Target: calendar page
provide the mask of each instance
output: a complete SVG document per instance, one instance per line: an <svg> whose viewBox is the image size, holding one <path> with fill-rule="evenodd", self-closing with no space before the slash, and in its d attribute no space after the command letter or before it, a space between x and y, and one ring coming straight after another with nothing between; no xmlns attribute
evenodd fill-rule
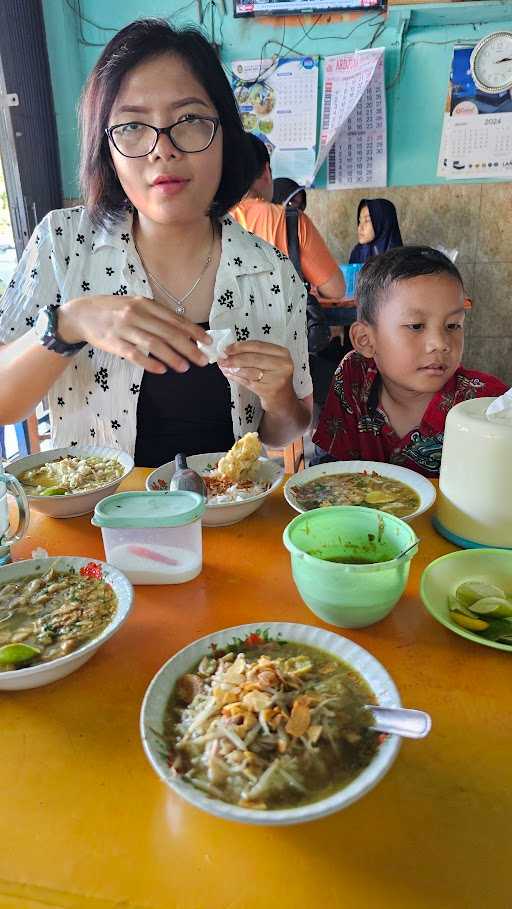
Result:
<svg viewBox="0 0 512 909"><path fill-rule="evenodd" d="M438 161L437 175L449 179L481 179L494 177L512 178L512 100L510 91L497 94L482 93L476 86L471 76L470 65L471 46L454 48L446 108L443 118L443 128Z"/></svg>
<svg viewBox="0 0 512 909"><path fill-rule="evenodd" d="M308 184L312 181L315 158L317 118L318 59L311 57L280 58L276 60L236 61L232 65L232 82L235 96L238 103L245 129L252 132L265 142L270 153L273 177L289 177L301 184Z"/></svg>
<svg viewBox="0 0 512 909"><path fill-rule="evenodd" d="M327 188L332 190L349 187L386 186L387 174L386 109L384 75L384 49L375 49L326 58L320 148L315 168L316 173L327 157Z"/></svg>
<svg viewBox="0 0 512 909"><path fill-rule="evenodd" d="M329 153L327 179L327 188L331 189L386 186L387 180L387 155L386 106L384 76L383 52L378 61L371 79L354 110L344 123Z"/></svg>

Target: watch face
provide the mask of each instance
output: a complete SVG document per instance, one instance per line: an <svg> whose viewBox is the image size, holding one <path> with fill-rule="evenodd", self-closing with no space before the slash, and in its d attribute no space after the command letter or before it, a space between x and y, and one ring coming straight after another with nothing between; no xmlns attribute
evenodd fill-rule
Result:
<svg viewBox="0 0 512 909"><path fill-rule="evenodd" d="M494 93L505 91L512 87L512 32L498 32L488 36L477 44L471 56L471 70L476 85L483 91Z"/></svg>
<svg viewBox="0 0 512 909"><path fill-rule="evenodd" d="M46 310L44 309L39 312L34 327L34 331L39 340L42 341L48 333L49 329L49 316Z"/></svg>

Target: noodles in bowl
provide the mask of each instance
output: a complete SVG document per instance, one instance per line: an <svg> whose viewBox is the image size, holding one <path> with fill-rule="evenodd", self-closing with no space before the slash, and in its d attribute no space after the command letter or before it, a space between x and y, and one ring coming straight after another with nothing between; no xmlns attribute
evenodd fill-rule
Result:
<svg viewBox="0 0 512 909"><path fill-rule="evenodd" d="M400 705L398 694L386 671L369 654L350 641L320 629L285 623L272 623L264 628L241 626L211 635L184 649L165 665L149 687L142 709L141 726L144 747L153 766L166 783L188 801L218 816L259 824L290 824L324 816L354 801L375 785L391 764L400 745L394 737L381 738L370 728L372 719L364 704Z"/></svg>

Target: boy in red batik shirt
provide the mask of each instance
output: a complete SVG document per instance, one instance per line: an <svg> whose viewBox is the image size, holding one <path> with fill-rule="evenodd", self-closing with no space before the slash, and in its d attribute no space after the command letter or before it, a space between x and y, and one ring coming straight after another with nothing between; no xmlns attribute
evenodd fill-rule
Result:
<svg viewBox="0 0 512 909"><path fill-rule="evenodd" d="M464 296L461 276L452 262L441 253L428 247L404 247L394 249L371 259L360 272L357 291L358 319L351 327L350 334L354 349L342 361L335 374L313 441L321 448L313 462L358 459L392 463L410 468L428 477L437 477L439 473L446 415L454 405L469 398L501 396L508 388L498 378L461 367L464 332Z"/></svg>

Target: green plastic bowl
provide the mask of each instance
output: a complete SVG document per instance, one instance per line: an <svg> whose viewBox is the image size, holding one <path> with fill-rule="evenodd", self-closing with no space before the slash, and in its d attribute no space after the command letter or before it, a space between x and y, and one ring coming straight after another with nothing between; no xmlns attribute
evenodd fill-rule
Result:
<svg viewBox="0 0 512 909"><path fill-rule="evenodd" d="M457 625L451 617L448 605L448 595L453 593L462 582L471 579L499 585L508 593L512 592L512 554L507 550L490 548L460 550L441 557L430 563L423 572L420 585L420 595L425 606L434 618L452 632L477 644L496 649L512 652L512 647L504 642L491 641L474 632Z"/></svg>
<svg viewBox="0 0 512 909"><path fill-rule="evenodd" d="M304 602L322 620L339 627L350 628L366 627L383 619L392 609L404 591L408 578L411 560L418 550L418 540L414 531L406 522L392 515L372 509L352 506L333 506L312 510L300 515L290 522L283 534L284 545L290 551L293 579ZM339 558L366 560L364 564L349 564L331 560ZM410 546L414 547L402 558L396 558Z"/></svg>

